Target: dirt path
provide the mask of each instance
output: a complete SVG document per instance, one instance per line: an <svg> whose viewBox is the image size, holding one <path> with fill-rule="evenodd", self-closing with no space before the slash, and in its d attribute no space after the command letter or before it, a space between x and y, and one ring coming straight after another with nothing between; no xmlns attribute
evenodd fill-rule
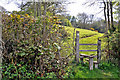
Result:
<svg viewBox="0 0 120 80"><path fill-rule="evenodd" d="M84 36L79 39L82 39L90 37L97 35L98 34L92 34L94 35Z"/></svg>

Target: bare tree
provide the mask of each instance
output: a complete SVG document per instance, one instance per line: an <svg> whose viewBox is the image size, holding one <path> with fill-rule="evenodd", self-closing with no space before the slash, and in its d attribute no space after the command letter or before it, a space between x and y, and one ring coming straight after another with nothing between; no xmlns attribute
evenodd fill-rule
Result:
<svg viewBox="0 0 120 80"><path fill-rule="evenodd" d="M82 27L83 28L87 27L85 26L87 23L88 19L88 15L85 13L79 13L77 16L79 21L83 24Z"/></svg>
<svg viewBox="0 0 120 80"><path fill-rule="evenodd" d="M110 8L111 20L111 30L114 31L115 31L115 29L113 19L113 4L111 0L110 2Z"/></svg>
<svg viewBox="0 0 120 80"><path fill-rule="evenodd" d="M104 14L106 27L106 33L108 31L107 24L106 25L107 21L106 12L106 2L103 0L104 8Z"/></svg>
<svg viewBox="0 0 120 80"><path fill-rule="evenodd" d="M107 2L107 26L109 31L110 27L110 18L109 15L110 17L109 10L110 12L109 6L109 2Z"/></svg>

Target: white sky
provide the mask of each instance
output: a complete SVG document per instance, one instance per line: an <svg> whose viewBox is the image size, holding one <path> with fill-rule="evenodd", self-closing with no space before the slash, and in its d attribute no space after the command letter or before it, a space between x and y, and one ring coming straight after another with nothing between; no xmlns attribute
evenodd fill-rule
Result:
<svg viewBox="0 0 120 80"><path fill-rule="evenodd" d="M0 0L0 6L3 6L7 11L13 11L13 10L17 10L18 11L18 10L21 10L17 6L16 4L14 4L14 2L11 2L11 3L8 2L8 0ZM8 3L9 3L9 4Z"/></svg>
<svg viewBox="0 0 120 80"><path fill-rule="evenodd" d="M84 12L88 14L94 14L96 18L97 17L104 18L103 11L101 13L97 14L99 12L100 12L101 9L100 9L98 5L94 6L95 7L90 7L83 5L82 4L87 1L85 0L70 0L68 1L74 2L76 3L68 4L66 7L66 8L68 12L66 12L73 16L75 16L79 13L83 13ZM11 11L15 10L19 11L20 10L15 3L14 4L14 1L19 1L17 0L15 0L12 2L11 3L7 2L11 0L0 0L0 6L3 6L6 10ZM10 4L6 4L8 3L9 3Z"/></svg>
<svg viewBox="0 0 120 80"><path fill-rule="evenodd" d="M68 13L75 16L79 13L83 13L84 12L88 14L94 14L96 18L97 17L104 18L104 15L103 10L100 14L99 12L103 9L98 7L101 7L97 4L94 6L90 7L87 5L82 5L88 0L69 0L74 2L76 3L69 4L67 7ZM88 4L89 4L89 3L88 2ZM99 14L98 15L98 13L99 13Z"/></svg>

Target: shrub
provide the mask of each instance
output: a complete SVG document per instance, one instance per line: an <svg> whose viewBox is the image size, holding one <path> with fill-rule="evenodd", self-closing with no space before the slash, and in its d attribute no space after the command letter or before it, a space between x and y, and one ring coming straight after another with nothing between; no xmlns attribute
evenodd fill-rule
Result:
<svg viewBox="0 0 120 80"><path fill-rule="evenodd" d="M3 25L3 41L5 42L5 46L3 54L3 74L2 72L3 77L12 78L12 79L25 77L29 78L40 77L45 77L49 74L48 73L54 72L54 74L57 78L61 78L62 76L65 72L63 69L67 66L68 62L67 62L66 58L62 58L60 61L55 55L59 52L61 43L60 45L58 42L60 42L60 38L64 38L63 34L60 32L64 31L65 32L64 28L60 28L57 24L56 26L57 19L54 19L56 18L50 16L48 17L44 17L44 16L37 19L36 19L28 14L17 14L21 12L14 12L9 15L7 14L3 14L3 21L2 19ZM44 24L46 25L43 25Z"/></svg>

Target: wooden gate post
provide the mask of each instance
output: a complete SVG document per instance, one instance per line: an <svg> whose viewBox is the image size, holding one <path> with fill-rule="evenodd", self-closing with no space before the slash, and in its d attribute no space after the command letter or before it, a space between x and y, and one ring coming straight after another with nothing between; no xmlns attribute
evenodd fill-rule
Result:
<svg viewBox="0 0 120 80"><path fill-rule="evenodd" d="M90 56L89 59L89 69L92 70L93 70L93 57Z"/></svg>
<svg viewBox="0 0 120 80"><path fill-rule="evenodd" d="M76 31L76 50L75 59L77 62L78 64L79 62L79 31Z"/></svg>
<svg viewBox="0 0 120 80"><path fill-rule="evenodd" d="M98 41L97 52L97 62L100 63L101 59L101 41L98 37Z"/></svg>

